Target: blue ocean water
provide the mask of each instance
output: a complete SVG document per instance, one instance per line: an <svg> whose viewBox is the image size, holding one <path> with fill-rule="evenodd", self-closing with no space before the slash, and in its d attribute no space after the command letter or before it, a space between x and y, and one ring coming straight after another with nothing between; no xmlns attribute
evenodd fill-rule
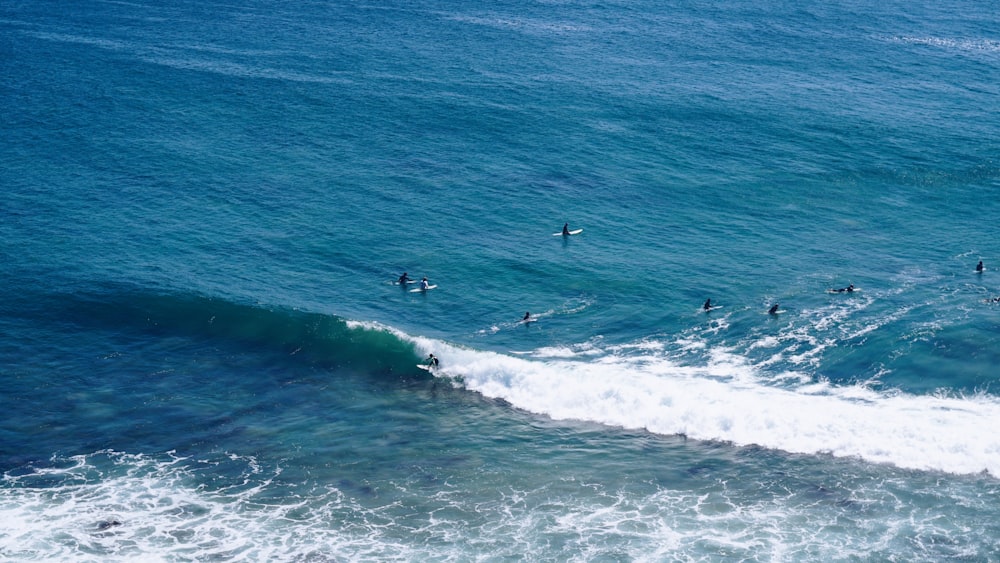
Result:
<svg viewBox="0 0 1000 563"><path fill-rule="evenodd" d="M461 2L86 1L68 2L0 2L0 269L5 289L0 316L0 559L47 561L637 560L642 561L988 561L1000 558L1000 304L1000 236L993 225L1000 214L1000 15L992 4L963 1L858 3L505 1L482 6ZM403 271L439 286L425 293L393 283ZM431 352L442 360L433 375L417 368ZM580 235L558 235L567 221Z"/></svg>

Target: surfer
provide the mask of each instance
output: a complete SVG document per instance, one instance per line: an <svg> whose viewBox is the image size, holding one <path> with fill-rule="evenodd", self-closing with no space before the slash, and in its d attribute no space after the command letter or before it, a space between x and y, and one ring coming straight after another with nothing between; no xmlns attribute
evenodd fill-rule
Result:
<svg viewBox="0 0 1000 563"><path fill-rule="evenodd" d="M405 285L409 283L411 281L409 277L407 272L404 272L399 278L397 283L400 285Z"/></svg>
<svg viewBox="0 0 1000 563"><path fill-rule="evenodd" d="M562 230L562 234L565 236L567 236L571 234L568 227L568 223L569 222L565 223L563 228Z"/></svg>
<svg viewBox="0 0 1000 563"><path fill-rule="evenodd" d="M439 363L439 361L437 357L436 357L431 353L428 357L428 368L434 368L438 367Z"/></svg>
<svg viewBox="0 0 1000 563"><path fill-rule="evenodd" d="M855 290L854 285L852 284L848 284L850 285L845 288L841 288L834 290L832 290L838 293L849 292L854 292Z"/></svg>
<svg viewBox="0 0 1000 563"><path fill-rule="evenodd" d="M976 272L980 273L984 271L984 269L983 262L980 260L977 265L976 268Z"/></svg>
<svg viewBox="0 0 1000 563"><path fill-rule="evenodd" d="M778 311L779 305L780 304L776 303L769 309L768 314L775 315L776 315Z"/></svg>
<svg viewBox="0 0 1000 563"><path fill-rule="evenodd" d="M531 320L531 316L530 312L526 312L523 318L522 317L522 322L528 322Z"/></svg>
<svg viewBox="0 0 1000 563"><path fill-rule="evenodd" d="M110 519L108 520L104 520L98 523L97 528L100 531L105 531L110 529L110 528L123 525L123 523L116 519Z"/></svg>
<svg viewBox="0 0 1000 563"><path fill-rule="evenodd" d="M425 290L429 289L429 283L427 277L423 277L420 283L420 289Z"/></svg>
<svg viewBox="0 0 1000 563"><path fill-rule="evenodd" d="M707 299L703 305L703 310L707 311L711 310L712 307L711 302L711 298Z"/></svg>

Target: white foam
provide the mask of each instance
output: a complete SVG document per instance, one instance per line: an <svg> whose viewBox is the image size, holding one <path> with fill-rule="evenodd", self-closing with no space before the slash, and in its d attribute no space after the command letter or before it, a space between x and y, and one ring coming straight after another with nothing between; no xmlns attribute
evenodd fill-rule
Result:
<svg viewBox="0 0 1000 563"><path fill-rule="evenodd" d="M604 352L599 346L601 339L598 337L586 342L570 346L558 346L542 347L535 350L532 355L539 358L563 358L590 357L600 355Z"/></svg>
<svg viewBox="0 0 1000 563"><path fill-rule="evenodd" d="M322 485L303 486L290 495L284 484L274 483L281 469L262 470L253 458L221 455L208 460L174 457L135 455L116 452L100 452L54 462L59 467L43 468L18 476L4 475L0 493L0 552L4 558L20 561L160 561L195 560L248 561L351 560L421 560L431 555L419 544L403 545L392 531L392 517L381 513L379 507L365 507L334 487ZM218 485L227 473L230 484ZM206 475L213 485L205 486Z"/></svg>
<svg viewBox="0 0 1000 563"><path fill-rule="evenodd" d="M993 430L1000 426L1000 400L986 395L968 397L920 396L894 392L876 392L862 385L837 386L824 382L816 383L802 373L786 372L779 378L794 387L778 387L755 366L728 350L712 350L712 361L705 367L683 366L661 356L647 354L631 357L604 355L583 361L578 353L542 361L466 349L425 338L412 338L419 349L442 357L442 373L461 378L467 388L489 397L501 398L522 409L560 419L583 420L670 435L682 434L691 438L760 446L797 453L823 453L909 468L967 474L983 472L1000 475L1000 437Z"/></svg>
<svg viewBox="0 0 1000 563"><path fill-rule="evenodd" d="M808 488L756 495L754 479L730 485L712 478L684 482L682 489L633 483L623 489L620 481L577 481L572 470L549 475L522 474L499 489L455 475L456 481L433 489L390 481L380 482L385 498L358 499L332 486L316 483L277 479L281 469L261 465L252 457L212 453L198 459L167 455L134 455L111 451L52 461L48 467L1 477L0 501L0 552L5 559L24 561L329 561L515 559L530 553L543 560L630 560L701 559L707 554L728 553L733 559L825 560L876 553L939 554L929 542L936 537L957 537L969 557L997 545L986 530L971 534L950 525L955 505L931 512L884 501L884 491L865 491L866 478L846 480L828 492L831 502L845 502L844 525L830 526L831 511ZM977 488L960 494L974 505L990 503ZM851 510L850 504L868 504L864 510Z"/></svg>

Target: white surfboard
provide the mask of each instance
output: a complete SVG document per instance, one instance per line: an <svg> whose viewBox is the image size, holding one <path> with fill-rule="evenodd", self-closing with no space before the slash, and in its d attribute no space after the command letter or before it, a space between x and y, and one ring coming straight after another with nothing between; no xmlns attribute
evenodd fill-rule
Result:
<svg viewBox="0 0 1000 563"><path fill-rule="evenodd" d="M578 229L569 231L568 235L575 235L579 234L584 230L582 228ZM553 233L553 236L563 236L566 234L564 233L561 232L557 233Z"/></svg>
<svg viewBox="0 0 1000 563"><path fill-rule="evenodd" d="M417 288L409 290L410 292L414 292L414 293L418 292L422 292L434 289L438 287L437 285L431 285L426 288Z"/></svg>
<svg viewBox="0 0 1000 563"><path fill-rule="evenodd" d="M721 305L712 305L707 309L706 310L703 306L701 310L707 312L722 308L725 306Z"/></svg>
<svg viewBox="0 0 1000 563"><path fill-rule="evenodd" d="M432 373L433 369L431 366L424 364L416 364L416 367Z"/></svg>
<svg viewBox="0 0 1000 563"><path fill-rule="evenodd" d="M828 288L827 293L835 294L844 293L857 293L861 292L861 288L855 288L851 291L849 291L845 289L841 290L835 289L829 289Z"/></svg>

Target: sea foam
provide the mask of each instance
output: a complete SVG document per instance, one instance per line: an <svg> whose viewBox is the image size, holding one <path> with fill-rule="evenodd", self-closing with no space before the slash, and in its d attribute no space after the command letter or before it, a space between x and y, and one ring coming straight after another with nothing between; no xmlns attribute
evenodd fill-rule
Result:
<svg viewBox="0 0 1000 563"><path fill-rule="evenodd" d="M417 351L438 355L443 363L438 375L451 378L470 390L509 402L512 406L559 420L580 420L661 434L763 447L790 452L851 457L913 469L968 474L984 472L1000 476L1000 440L992 430L1000 424L1000 401L991 396L922 396L893 391L876 391L862 384L842 385L811 381L798 374L785 374L780 388L751 363L730 352L719 351L714 362L704 366L682 365L662 355L646 353L630 356L607 354L596 355L589 345L587 355L553 354L551 350L540 350L539 359L464 348L428 338L396 334L413 342ZM636 348L648 352L648 343Z"/></svg>

